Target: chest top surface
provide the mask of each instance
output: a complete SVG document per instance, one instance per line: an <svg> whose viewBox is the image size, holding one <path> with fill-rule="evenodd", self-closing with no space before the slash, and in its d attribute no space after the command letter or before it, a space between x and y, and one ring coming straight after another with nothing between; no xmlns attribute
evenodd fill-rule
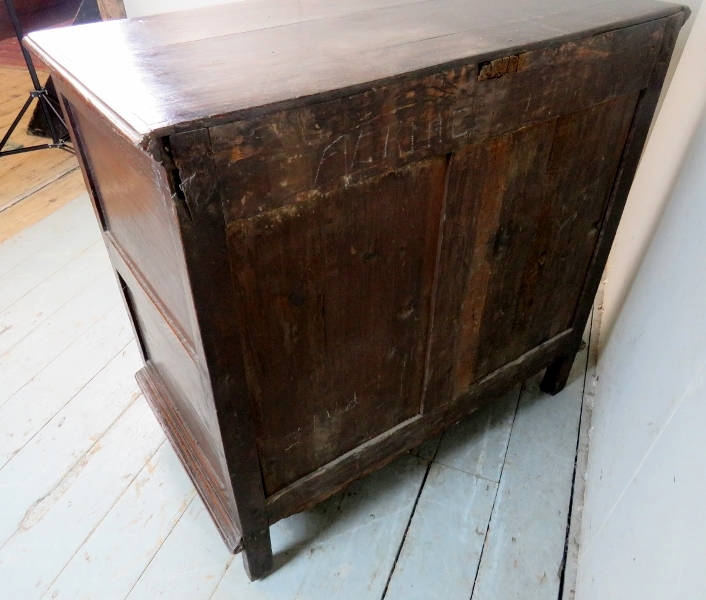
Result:
<svg viewBox="0 0 706 600"><path fill-rule="evenodd" d="M145 138L232 120L333 98L371 87L385 79L459 61L483 60L664 17L684 9L680 6L651 0L400 0L247 0L228 5L30 33L25 43L101 111L126 135L137 142Z"/></svg>

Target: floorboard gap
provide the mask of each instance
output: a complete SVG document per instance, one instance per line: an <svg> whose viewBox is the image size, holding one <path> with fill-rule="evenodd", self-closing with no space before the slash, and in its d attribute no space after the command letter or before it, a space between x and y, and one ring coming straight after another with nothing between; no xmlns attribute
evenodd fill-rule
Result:
<svg viewBox="0 0 706 600"><path fill-rule="evenodd" d="M519 408L523 390L524 390L525 383L523 381L518 393L518 400L516 404L512 425L505 449L505 453L503 459L495 497L490 512L490 516L486 530L483 546L480 555L478 559L476 571L470 597L469 600L472 600L473 596L475 592L478 575L479 574L484 552L487 546L488 536L490 532L495 506L500 489L500 484L506 461L508 449L509 449L515 422Z"/></svg>
<svg viewBox="0 0 706 600"><path fill-rule="evenodd" d="M415 499L414 504L409 516L402 539L397 551L394 561L388 574L386 583L380 600L384 600L387 594L392 577L406 540L410 527L413 518L428 476L439 446L437 446L432 457L428 462L425 473Z"/></svg>

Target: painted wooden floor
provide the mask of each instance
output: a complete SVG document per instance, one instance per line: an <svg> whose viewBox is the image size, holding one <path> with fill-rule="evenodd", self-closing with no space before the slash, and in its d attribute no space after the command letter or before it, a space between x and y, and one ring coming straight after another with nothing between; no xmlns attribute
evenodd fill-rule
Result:
<svg viewBox="0 0 706 600"><path fill-rule="evenodd" d="M276 569L266 580L250 583L245 575L240 556L229 555L181 466L140 393L133 376L139 365L138 354L89 202L85 195L0 245L0 598L4 600L63 599L305 600L334 599L557 600L560 590L588 348L579 353L568 388L554 398L539 392L536 377L484 410L310 511L293 516L271 527Z"/></svg>

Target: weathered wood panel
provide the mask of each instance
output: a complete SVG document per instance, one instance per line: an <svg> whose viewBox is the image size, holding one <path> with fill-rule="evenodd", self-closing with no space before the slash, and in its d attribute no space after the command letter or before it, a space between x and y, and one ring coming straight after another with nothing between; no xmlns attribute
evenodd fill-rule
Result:
<svg viewBox="0 0 706 600"><path fill-rule="evenodd" d="M122 252L127 255L148 286L164 315L194 349L197 338L194 333L193 314L194 309L188 292L188 280L173 202L169 194L164 170L152 157L129 144L88 111L84 110L63 99L78 146L84 174L102 228L110 233Z"/></svg>
<svg viewBox="0 0 706 600"><path fill-rule="evenodd" d="M642 89L649 79L651 65L660 46L664 23L652 22L518 55L516 72L478 82L479 64L470 64L429 75L402 79L344 98L211 128L211 137L222 195L229 219L245 217L308 198L312 189L336 189L429 157L438 156L513 131L522 126L545 121ZM635 55L643 57L637 65Z"/></svg>
<svg viewBox="0 0 706 600"><path fill-rule="evenodd" d="M631 94L482 143L472 145L454 154L451 162L432 335L425 410L432 409L464 392L473 383L536 346L571 327L581 289L590 262L637 101L637 94Z"/></svg>
<svg viewBox="0 0 706 600"><path fill-rule="evenodd" d="M418 413L420 407L430 300L447 158L440 157L346 189L230 224L229 239L233 254L233 268L242 289L241 306L247 365L257 423L260 460L267 493L271 494L362 443Z"/></svg>

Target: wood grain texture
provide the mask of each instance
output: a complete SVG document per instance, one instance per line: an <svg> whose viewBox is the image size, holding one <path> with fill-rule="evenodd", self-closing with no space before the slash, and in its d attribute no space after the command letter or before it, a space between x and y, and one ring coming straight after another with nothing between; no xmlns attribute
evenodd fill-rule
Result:
<svg viewBox="0 0 706 600"><path fill-rule="evenodd" d="M550 393L556 393L562 389L568 380L573 360L581 341L581 336L591 310L593 303L628 194L634 178L657 104L675 43L680 30L688 16L689 12L673 15L665 20L664 32L657 59L651 72L648 86L642 91L639 97L624 150L598 237L574 316L574 338L563 353L549 366L541 385L542 389Z"/></svg>
<svg viewBox="0 0 706 600"><path fill-rule="evenodd" d="M234 270L242 293L240 313L248 316L243 323L250 386L256 415L259 456L267 495L274 493L352 449L420 412L430 300L447 159L440 157L319 198L306 204L299 204L233 223L228 232Z"/></svg>
<svg viewBox="0 0 706 600"><path fill-rule="evenodd" d="M443 0L387 5L383 2L368 5L361 11L352 3L338 0L331 9L318 2L299 6L294 16L290 7L271 28L267 5L255 8L252 0L211 11L205 9L183 17L183 24L162 15L132 20L120 20L72 28L71 34L50 30L29 35L29 47L56 72L85 89L93 103L106 107L125 134L137 140L153 131L157 135L171 134L176 126L193 128L230 113L294 107L342 89L347 96L360 85L473 57L483 61L516 51L554 44L657 19L682 11L681 7L648 0L548 2L544 0L504 1L491 6L471 0ZM172 78L164 75L181 71L192 73L194 77ZM184 31L186 23L200 22L201 27ZM134 64L150 64L150 69L133 70ZM82 51L86 46L96 48L92 53Z"/></svg>
<svg viewBox="0 0 706 600"><path fill-rule="evenodd" d="M487 7L473 0L367 1L361 5L311 0L295 15L290 6L272 21L266 4L243 4L183 15L75 28L71 36L51 31L28 40L51 64L81 163L146 367L139 379L232 551L242 537L245 569L252 579L265 575L274 563L268 525L329 497L517 385L520 380L550 364L546 380L558 391L577 350L595 280L602 269L678 27L686 13L681 7L638 0L605 3L526 0ZM498 457L487 468L478 456L472 468L497 481ZM105 38L94 55L76 50L100 31ZM93 74L98 56L112 71L110 80ZM304 583L307 596L323 590Z"/></svg>
<svg viewBox="0 0 706 600"><path fill-rule="evenodd" d="M295 202L306 201L314 189L324 191L350 185L424 159L454 151L498 137L534 123L542 123L642 89L649 82L650 67L659 50L664 23L657 21L521 54L521 69L511 76L476 82L478 66L472 62L452 69L441 69L433 74L390 81L355 95L211 128L217 173L230 220L245 217ZM636 68L633 52L647 59Z"/></svg>
<svg viewBox="0 0 706 600"><path fill-rule="evenodd" d="M277 493L267 498L267 507L270 523L274 523L285 517L313 506L337 492L353 481L387 464L403 453L412 450L422 442L489 402L509 391L515 384L540 370L565 346L571 335L570 330L541 345L478 382L442 411L433 411L413 418L356 448Z"/></svg>
<svg viewBox="0 0 706 600"><path fill-rule="evenodd" d="M189 295L182 293L188 283L176 218L164 171L149 155L135 148L119 137L110 134L110 130L90 112L76 107L65 97L63 103L77 148L87 186L91 194L100 224L104 230L110 233L116 244L130 260L141 275L152 295L157 298L163 307L162 311L191 347L195 346L196 334L192 320L193 306Z"/></svg>
<svg viewBox="0 0 706 600"><path fill-rule="evenodd" d="M137 372L136 378L143 393L179 458L189 475L220 534L229 552L235 552L241 549L241 534L233 520L229 508L229 499L224 490L223 478L215 472L211 464L183 421L176 407L171 404L171 394L164 388L159 375L151 364Z"/></svg>
<svg viewBox="0 0 706 600"><path fill-rule="evenodd" d="M213 165L211 143L208 129L172 135L169 140L162 140L161 158L169 167L172 159L176 171L171 172L170 187L176 206L194 305L195 317L200 333L200 360L207 385L203 398L218 419L208 430L209 437L219 440L224 459L226 491L231 502L231 516L242 537L244 553L244 565L249 576L255 579L265 575L272 568L272 554L262 477L255 440L255 428L246 376L243 343L234 318L237 313L233 276L230 271L225 222Z"/></svg>

